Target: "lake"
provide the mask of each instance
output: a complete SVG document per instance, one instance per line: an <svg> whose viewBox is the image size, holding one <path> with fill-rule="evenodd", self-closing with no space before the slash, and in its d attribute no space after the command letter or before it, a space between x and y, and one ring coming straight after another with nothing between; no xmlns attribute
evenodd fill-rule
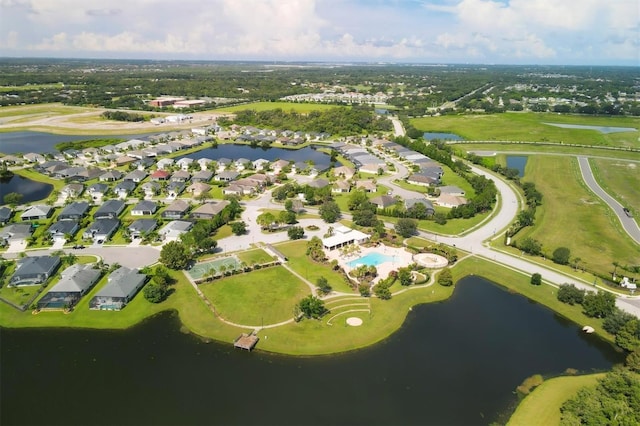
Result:
<svg viewBox="0 0 640 426"><path fill-rule="evenodd" d="M462 137L456 134L450 133L427 132L422 135L424 139L429 141L437 139L440 140L452 140L459 141L464 140Z"/></svg>
<svg viewBox="0 0 640 426"><path fill-rule="evenodd" d="M508 155L506 158L507 168L516 168L519 172L519 177L523 177L524 175L526 165L527 161L527 156L516 156Z"/></svg>
<svg viewBox="0 0 640 426"><path fill-rule="evenodd" d="M269 148L253 147L249 145L231 144L221 144L214 148L208 148L176 158L189 158L193 159L206 158L215 160L219 158L227 158L234 160L241 158L245 158L252 161L262 158L271 161L281 159L298 162L299 161L312 161L318 169L323 170L330 166L330 155L316 150L311 147L306 147L299 149Z"/></svg>
<svg viewBox="0 0 640 426"><path fill-rule="evenodd" d="M622 361L624 357L595 336L582 333L578 327L545 308L479 277L468 277L460 281L453 296L448 301L414 307L400 330L384 341L369 348L335 356L293 357L233 349L232 344L208 343L195 336L181 333L177 314L163 314L125 331L54 329L0 329L2 339L0 373L1 397L0 424L93 425L232 425L427 425L488 424L493 421L505 421L517 401L514 390L525 378L534 374L557 375L571 367L586 372L605 370Z"/></svg>
<svg viewBox="0 0 640 426"><path fill-rule="evenodd" d="M549 123L544 123L544 124L557 127L571 129L594 130L598 131L604 134L616 133L623 132L634 132L638 130L636 128L618 127L601 126L581 125L571 124Z"/></svg>
<svg viewBox="0 0 640 426"><path fill-rule="evenodd" d="M132 135L61 135L42 132L23 131L21 132L14 132L0 133L0 152L7 154L13 154L18 152L25 153L33 152L38 153L57 152L55 145L62 142L83 140L100 139L106 138L111 139L117 138L127 140L137 138L143 138L157 133L152 133Z"/></svg>
<svg viewBox="0 0 640 426"><path fill-rule="evenodd" d="M24 195L20 203L27 203L44 199L49 196L53 189L53 185L35 181L18 175L14 175L8 179L0 179L0 205L4 204L4 196L10 193L14 192Z"/></svg>

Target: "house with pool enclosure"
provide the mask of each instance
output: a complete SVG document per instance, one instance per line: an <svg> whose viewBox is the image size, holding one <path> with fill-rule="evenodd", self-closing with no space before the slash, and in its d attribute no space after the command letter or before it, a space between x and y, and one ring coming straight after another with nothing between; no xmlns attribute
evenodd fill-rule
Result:
<svg viewBox="0 0 640 426"><path fill-rule="evenodd" d="M138 272L138 270L121 267L110 274L107 284L92 298L89 305L90 309L101 310L120 310L128 304L147 281L147 276Z"/></svg>
<svg viewBox="0 0 640 426"><path fill-rule="evenodd" d="M350 244L367 242L370 236L360 231L343 226L340 226L334 229L334 233L332 236L322 239L323 247L328 250L334 250Z"/></svg>

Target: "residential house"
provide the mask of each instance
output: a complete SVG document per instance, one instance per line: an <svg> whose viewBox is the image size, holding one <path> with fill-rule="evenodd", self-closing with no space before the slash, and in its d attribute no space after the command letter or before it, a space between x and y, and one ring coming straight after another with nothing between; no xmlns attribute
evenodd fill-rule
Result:
<svg viewBox="0 0 640 426"><path fill-rule="evenodd" d="M344 180L339 180L335 182L334 183L331 191L334 193L346 193L350 192L351 187L350 183Z"/></svg>
<svg viewBox="0 0 640 426"><path fill-rule="evenodd" d="M79 201L77 202L73 202L65 206L63 210L60 213L57 218L58 221L81 221L90 209L89 203L85 201Z"/></svg>
<svg viewBox="0 0 640 426"><path fill-rule="evenodd" d="M207 194L210 190L212 188L211 185L201 182L196 182L187 187L187 192L191 193L194 197L197 197L204 194Z"/></svg>
<svg viewBox="0 0 640 426"><path fill-rule="evenodd" d="M56 271L60 264L60 257L56 256L28 256L17 260L17 267L9 282L9 286L33 285L46 282Z"/></svg>
<svg viewBox="0 0 640 426"><path fill-rule="evenodd" d="M79 183L71 183L67 185L66 185L60 190L60 194L67 198L75 198L80 196L84 190L84 185Z"/></svg>
<svg viewBox="0 0 640 426"><path fill-rule="evenodd" d="M238 172L234 171L223 171L219 173L213 178L217 181L228 182L235 180L236 179L237 179L240 174Z"/></svg>
<svg viewBox="0 0 640 426"><path fill-rule="evenodd" d="M273 171L274 174L278 174L284 170L285 169L289 167L290 162L282 159L281 159L272 163L271 167Z"/></svg>
<svg viewBox="0 0 640 426"><path fill-rule="evenodd" d="M216 160L217 165L219 171L223 171L227 169L232 164L232 160L228 158L224 157L221 157Z"/></svg>
<svg viewBox="0 0 640 426"><path fill-rule="evenodd" d="M139 183L146 178L147 174L145 171L141 170L134 170L124 176L124 180L129 180L134 182Z"/></svg>
<svg viewBox="0 0 640 426"><path fill-rule="evenodd" d="M41 220L49 218L53 214L54 210L51 206L43 205L35 205L30 207L20 215L22 221L26 221Z"/></svg>
<svg viewBox="0 0 640 426"><path fill-rule="evenodd" d="M370 202L376 205L378 209L382 209L390 207L394 205L398 202L394 197L386 195L382 195L382 196L375 197L371 199L370 198Z"/></svg>
<svg viewBox="0 0 640 426"><path fill-rule="evenodd" d="M213 172L206 170L201 170L193 175L190 179L194 182L202 182L206 183L210 181L213 177Z"/></svg>
<svg viewBox="0 0 640 426"><path fill-rule="evenodd" d="M191 217L199 219L211 219L221 212L224 208L230 204L227 200L216 202L208 202L203 204L191 212Z"/></svg>
<svg viewBox="0 0 640 426"><path fill-rule="evenodd" d="M120 182L115 186L113 190L116 195L120 198L125 198L129 196L135 189L137 185L134 181L130 180L125 180Z"/></svg>
<svg viewBox="0 0 640 426"><path fill-rule="evenodd" d="M132 164L139 170L144 170L155 165L156 164L155 159L150 156L148 157L142 158Z"/></svg>
<svg viewBox="0 0 640 426"><path fill-rule="evenodd" d="M105 184L99 183L95 183L90 186L87 190L89 194L94 200L102 197L107 194L109 190L109 186Z"/></svg>
<svg viewBox="0 0 640 426"><path fill-rule="evenodd" d="M169 197L176 197L181 194L184 190L186 186L185 183L181 182L169 182L165 189Z"/></svg>
<svg viewBox="0 0 640 426"><path fill-rule="evenodd" d="M90 309L103 310L120 310L128 304L147 281L147 276L139 273L137 270L121 267L109 275L107 284L92 298L89 304Z"/></svg>
<svg viewBox="0 0 640 426"><path fill-rule="evenodd" d="M100 244L106 241L116 232L120 225L120 220L116 218L111 219L109 218L104 218L96 220L87 227L83 234L83 239L91 239L96 243Z"/></svg>
<svg viewBox="0 0 640 426"><path fill-rule="evenodd" d="M53 241L66 241L68 236L73 237L79 229L79 225L78 222L71 220L62 220L57 222L56 222L49 227L47 231L50 234Z"/></svg>
<svg viewBox="0 0 640 426"><path fill-rule="evenodd" d="M428 186L435 185L439 183L438 177L429 176L422 174L413 174L408 177L406 181L411 184L423 186Z"/></svg>
<svg viewBox="0 0 640 426"><path fill-rule="evenodd" d="M6 226L0 230L0 239L1 245L5 245L9 244L14 241L25 241L31 236L34 229L30 223L13 223Z"/></svg>
<svg viewBox="0 0 640 426"><path fill-rule="evenodd" d="M197 160L197 162L202 170L209 170L209 168L213 165L214 161L212 159L206 158L201 158Z"/></svg>
<svg viewBox="0 0 640 426"><path fill-rule="evenodd" d="M255 159L252 163L254 171L255 170L265 170L267 169L270 162L265 159L261 158L256 160Z"/></svg>
<svg viewBox="0 0 640 426"><path fill-rule="evenodd" d="M100 269L94 269L92 265L82 264L75 264L65 269L61 274L61 277L57 284L52 287L38 302L37 309L69 309L75 306L79 301L100 279L101 273Z"/></svg>
<svg viewBox="0 0 640 426"><path fill-rule="evenodd" d="M386 172L388 168L387 168L386 164L379 164L367 163L369 164L364 164L360 166L358 170L361 172L366 173L373 174L377 174L381 171Z"/></svg>
<svg viewBox="0 0 640 426"><path fill-rule="evenodd" d="M448 185L444 186L441 186L437 188L439 191L441 195L446 194L455 196L464 197L465 195L465 191L458 187L453 185Z"/></svg>
<svg viewBox="0 0 640 426"><path fill-rule="evenodd" d="M323 188L329 185L330 184L328 180L324 179L314 179L307 184L309 187L318 189Z"/></svg>
<svg viewBox="0 0 640 426"><path fill-rule="evenodd" d="M116 167L117 166L122 166L128 164L133 163L137 161L137 158L128 155L124 155L122 156L118 156L115 160Z"/></svg>
<svg viewBox="0 0 640 426"><path fill-rule="evenodd" d="M99 180L102 182L112 182L120 180L124 175L123 173L118 170L112 169L99 176Z"/></svg>
<svg viewBox="0 0 640 426"><path fill-rule="evenodd" d="M5 206L0 206L0 226L4 226L7 222L8 223L11 218L13 214L13 210L9 207Z"/></svg>
<svg viewBox="0 0 640 426"><path fill-rule="evenodd" d="M455 207L466 204L467 200L463 197L446 194L441 194L435 201L436 204L442 207L450 208Z"/></svg>
<svg viewBox="0 0 640 426"><path fill-rule="evenodd" d="M345 166L334 167L333 172L334 176L338 177L342 177L346 180L352 179L355 174L355 170L349 167Z"/></svg>
<svg viewBox="0 0 640 426"><path fill-rule="evenodd" d="M174 164L174 160L171 158L163 158L159 160L158 160L156 164L157 168L160 170L164 170L170 167Z"/></svg>
<svg viewBox="0 0 640 426"><path fill-rule="evenodd" d="M162 218L173 219L179 219L185 216L189 210L190 206L188 202L178 199L169 205L161 214Z"/></svg>
<svg viewBox="0 0 640 426"><path fill-rule="evenodd" d="M176 182L186 182L191 178L191 174L187 171L182 170L178 171L177 171L172 174L170 180Z"/></svg>
<svg viewBox="0 0 640 426"><path fill-rule="evenodd" d="M302 173L310 168L310 165L304 162L300 161L299 162L295 162L292 167L292 172L298 174Z"/></svg>
<svg viewBox="0 0 640 426"><path fill-rule="evenodd" d="M180 220L173 220L160 229L158 232L159 235L166 240L173 241L171 240L176 240L183 234L187 232L192 228L193 224L192 222Z"/></svg>
<svg viewBox="0 0 640 426"><path fill-rule="evenodd" d="M377 186L375 182L371 180L364 180L362 181L358 181L355 183L356 189L361 190L365 192L376 192L377 190Z"/></svg>
<svg viewBox="0 0 640 426"><path fill-rule="evenodd" d="M406 210L415 209L417 205L421 204L424 208L427 216L431 216L435 214L435 210L433 205L431 201L424 198L414 198L412 199L405 199L404 202Z"/></svg>
<svg viewBox="0 0 640 426"><path fill-rule="evenodd" d="M122 212L125 208L125 202L121 200L108 200L104 202L94 214L93 217L96 219L103 219L108 218L113 219L118 217Z"/></svg>
<svg viewBox="0 0 640 426"><path fill-rule="evenodd" d="M140 188L145 192L145 196L148 197L152 197L160 193L161 186L159 183L155 182L150 182L143 183Z"/></svg>
<svg viewBox="0 0 640 426"><path fill-rule="evenodd" d="M158 224L157 220L153 219L138 219L130 225L128 229L130 234L133 239L140 238L147 234L148 234L156 229Z"/></svg>
<svg viewBox="0 0 640 426"><path fill-rule="evenodd" d="M246 169L250 163L251 165L251 161L245 158L239 158L234 162L234 166L237 171L242 171Z"/></svg>
<svg viewBox="0 0 640 426"><path fill-rule="evenodd" d="M168 180L171 174L168 171L160 169L153 172L150 177L152 181L164 181Z"/></svg>
<svg viewBox="0 0 640 426"><path fill-rule="evenodd" d="M139 202L133 207L131 211L131 215L136 216L149 216L155 214L158 208L158 206L154 201L144 200Z"/></svg>
<svg viewBox="0 0 640 426"><path fill-rule="evenodd" d="M189 167L194 161L193 159L184 157L186 158L184 158L177 160L175 164L183 170L187 171L189 168Z"/></svg>
<svg viewBox="0 0 640 426"><path fill-rule="evenodd" d="M41 154L35 153L28 153L23 155L24 160L31 163L38 163L42 164L46 161L45 157Z"/></svg>

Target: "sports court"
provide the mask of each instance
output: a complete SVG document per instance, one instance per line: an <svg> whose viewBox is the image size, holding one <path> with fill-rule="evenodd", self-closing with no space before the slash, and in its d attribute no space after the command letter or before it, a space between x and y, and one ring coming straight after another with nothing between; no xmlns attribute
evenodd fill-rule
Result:
<svg viewBox="0 0 640 426"><path fill-rule="evenodd" d="M211 270L215 268L215 275L221 274L223 265L225 271L236 269L239 269L241 265L239 259L235 256L231 256L207 261L195 264L191 269L187 271L190 277L194 280L198 280L204 277L207 277L211 275Z"/></svg>

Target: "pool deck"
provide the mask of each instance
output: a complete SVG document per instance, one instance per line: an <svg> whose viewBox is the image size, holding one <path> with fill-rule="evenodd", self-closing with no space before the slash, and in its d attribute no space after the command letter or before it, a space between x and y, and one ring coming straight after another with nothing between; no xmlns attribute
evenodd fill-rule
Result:
<svg viewBox="0 0 640 426"><path fill-rule="evenodd" d="M361 252L354 256L345 257L341 256L339 250L325 251L329 260L337 260L347 273L354 269L348 266L347 263L362 257L370 253L376 252L393 258L393 260L382 263L376 266L378 276L374 281L374 283L387 277L391 271L396 270L401 267L405 267L413 263L412 254L408 252L403 248L397 248L386 246L382 244L377 247L366 247L360 246Z"/></svg>

